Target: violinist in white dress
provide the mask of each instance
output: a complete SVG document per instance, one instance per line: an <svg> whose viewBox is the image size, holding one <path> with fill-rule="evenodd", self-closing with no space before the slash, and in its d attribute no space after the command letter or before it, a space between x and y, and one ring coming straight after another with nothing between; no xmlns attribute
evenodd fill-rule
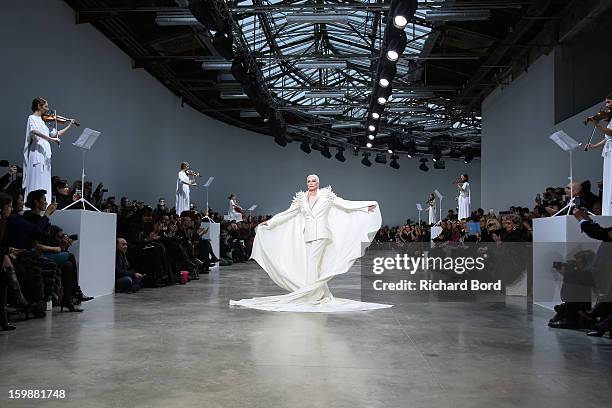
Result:
<svg viewBox="0 0 612 408"><path fill-rule="evenodd" d="M24 170L22 187L25 189L24 198L32 191L39 190L46 190L46 198L48 203L52 203L51 168L51 160L52 152L50 143L60 144L60 138L73 124L75 120L69 120L66 127L58 131L54 129L51 133L43 120L42 116L48 113L49 107L48 102L39 96L33 100L31 107L32 113L28 118L27 122L23 155L24 162L23 167Z"/></svg>
<svg viewBox="0 0 612 408"><path fill-rule="evenodd" d="M319 177L311 174L307 179L308 192L298 192L288 210L278 214L259 225L253 247L252 256L278 286L291 292L285 295L230 301L230 304L258 309L276 311L326 312L378 309L391 306L386 305L334 298L329 290L327 283L333 276L347 272L356 259L362 256L365 249L371 242L381 225L381 218L378 204L374 201L350 201L339 198L332 191L330 186L319 190Z"/></svg>
<svg viewBox="0 0 612 408"><path fill-rule="evenodd" d="M606 96L605 106L605 110L591 117L587 118L587 122L592 122L604 135L604 139L595 144L586 144L587 149L593 149L603 146L602 152L603 162L603 182L602 201L601 205L602 209L602 215L607 216L612 215L612 122L611 118L612 106L612 93ZM606 127L600 121L609 121Z"/></svg>
<svg viewBox="0 0 612 408"><path fill-rule="evenodd" d="M436 199L434 193L431 193L427 201L428 209L428 224L431 225L436 224L437 220L436 207Z"/></svg>
<svg viewBox="0 0 612 408"><path fill-rule="evenodd" d="M196 181L191 180L188 174L189 168L189 164L186 162L182 162L180 165L180 171L178 172L178 176L176 186L176 201L175 205L176 213L180 216L183 211L190 211L190 187L198 185L194 182Z"/></svg>
<svg viewBox="0 0 612 408"><path fill-rule="evenodd" d="M237 203L237 195L233 193L228 197L229 201L229 205L228 212L226 219L232 221L240 222L243 221L242 209Z"/></svg>
<svg viewBox="0 0 612 408"><path fill-rule="evenodd" d="M471 214L470 209L471 200L470 193L470 189L469 178L467 174L462 174L458 183L457 182L457 186L459 190L458 205L458 220L466 219L470 217Z"/></svg>

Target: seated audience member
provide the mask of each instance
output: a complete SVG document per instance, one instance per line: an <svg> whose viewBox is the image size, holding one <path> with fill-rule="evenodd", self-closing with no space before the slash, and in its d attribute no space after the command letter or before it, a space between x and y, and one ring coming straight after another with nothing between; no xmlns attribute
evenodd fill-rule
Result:
<svg viewBox="0 0 612 408"><path fill-rule="evenodd" d="M5 308L7 303L7 291L9 291L12 298L17 306L27 311L29 307L29 304L23 295L12 263L21 250L5 246L5 236L7 223L12 211L13 204L13 200L11 196L4 193L0 193L0 261L2 262L0 274L0 330L5 331L16 330L15 326L9 324Z"/></svg>
<svg viewBox="0 0 612 408"><path fill-rule="evenodd" d="M116 243L116 253L115 276L116 281L115 286L115 291L118 292L132 293L141 289L141 282L145 274L138 273L131 269L126 254L127 254L128 246L127 241L123 238L117 238Z"/></svg>
<svg viewBox="0 0 612 408"><path fill-rule="evenodd" d="M70 188L65 180L58 180L55 184L53 197L55 197L58 209L63 209L71 204L75 201L79 199L79 196L75 194L74 195L70 194Z"/></svg>
<svg viewBox="0 0 612 408"><path fill-rule="evenodd" d="M38 236L32 237L33 248L58 266L61 270L62 289L63 297L60 301L61 309L66 308L71 312L82 312L83 310L76 307L73 302L73 297L83 300L90 300L90 298L84 296L78 285L78 275L77 264L73 254L67 251L68 247L73 243L70 239L66 240L65 233L62 237L62 242L58 241L56 236L50 234L59 232L48 227ZM30 210L24 212L23 218L32 224L35 225L45 218L45 212L48 207L45 190L36 190L29 193L26 201L26 205Z"/></svg>

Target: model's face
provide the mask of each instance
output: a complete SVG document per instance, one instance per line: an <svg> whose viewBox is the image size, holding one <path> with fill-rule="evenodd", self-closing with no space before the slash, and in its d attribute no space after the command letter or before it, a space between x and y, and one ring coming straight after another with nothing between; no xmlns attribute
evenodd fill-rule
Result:
<svg viewBox="0 0 612 408"><path fill-rule="evenodd" d="M462 174L460 178L461 180L461 181L465 182L466 180L465 176L463 175Z"/></svg>
<svg viewBox="0 0 612 408"><path fill-rule="evenodd" d="M16 207L17 212L19 212L23 211L24 207L24 199L23 195L20 194L18 197Z"/></svg>
<svg viewBox="0 0 612 408"><path fill-rule="evenodd" d="M49 108L48 103L46 102L43 104L39 104L38 107L38 112L42 114L44 114L48 112Z"/></svg>
<svg viewBox="0 0 612 408"><path fill-rule="evenodd" d="M46 196L44 195L37 201L38 207L38 209L42 211L46 210L48 204L46 200Z"/></svg>
<svg viewBox="0 0 612 408"><path fill-rule="evenodd" d="M307 185L308 191L314 191L318 189L319 188L319 184L318 180L314 177L313 178L312 176L307 178Z"/></svg>

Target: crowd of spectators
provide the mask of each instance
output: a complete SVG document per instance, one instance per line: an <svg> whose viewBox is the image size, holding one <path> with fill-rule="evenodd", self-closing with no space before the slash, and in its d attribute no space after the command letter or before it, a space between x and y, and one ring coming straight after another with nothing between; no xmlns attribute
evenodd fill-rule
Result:
<svg viewBox="0 0 612 408"><path fill-rule="evenodd" d="M217 264L224 266L247 261L250 257L257 226L271 216L245 216L242 222L225 220L223 215L210 209L201 212L193 202L190 209L179 215L161 197L154 207L122 196L118 204L114 196L104 197L107 191L100 182L94 190L92 182L70 184L56 176L52 180L54 203L47 203L44 190L33 191L24 199L21 188L21 169L16 166L5 166L8 172L0 178L0 204L2 211L0 222L0 246L3 263L0 279L0 321L3 330L15 329L8 321L5 306L11 304L15 312L34 317L45 316L49 302L73 312L83 312L77 305L91 299L82 292L79 285L78 263L69 248L78 237L66 235L60 227L52 224L52 215L56 210L70 206L82 196L102 211L117 214L116 264L115 270L116 292L133 293L144 287L156 287L178 284L197 279ZM504 242L532 242L532 219L555 216L573 196L575 205L598 215L601 210L601 185L599 195L591 193L590 181L560 187L549 187L541 194L537 194L532 209L516 205L497 214L477 208L468 219L458 220L455 210L449 210L446 217L434 226L409 220L402 226L383 226L374 238L375 242L393 242L401 245L428 242L454 244L476 242L500 244ZM551 327L586 328L609 317L607 302L592 311L588 302L564 302L556 308L557 314L551 321ZM208 235L210 222L220 223L220 245L218 257L213 251ZM577 260L576 265L589 264L588 260ZM571 272L566 275L571 282Z"/></svg>
<svg viewBox="0 0 612 408"><path fill-rule="evenodd" d="M9 323L8 317L20 314L26 317L45 317L50 305L73 312L82 312L79 303L93 299L80 290L78 265L69 248L78 237L65 234L61 227L52 224L54 211L68 207L81 209L83 204L75 202L82 197L101 211L117 214L117 229L115 273L115 292L132 293L143 287L156 287L185 283L209 272L210 268L217 264L224 266L247 261L250 255L257 225L270 217L245 217L244 222L226 221L222 215L212 210L199 212L193 202L189 210L177 215L174 209L167 206L164 198L160 198L154 208L140 201L131 201L123 196L117 204L115 196L104 197L108 191L100 182L94 190L92 182L75 181L72 185L58 177L52 177L53 203L47 203L45 190L36 190L23 197L21 168L2 162L0 166L8 168L6 174L0 177L0 205L2 209L0 221L0 249L3 262L0 280L0 321L2 330L14 330L15 326ZM218 257L213 251L208 234L210 222L220 223L220 249Z"/></svg>

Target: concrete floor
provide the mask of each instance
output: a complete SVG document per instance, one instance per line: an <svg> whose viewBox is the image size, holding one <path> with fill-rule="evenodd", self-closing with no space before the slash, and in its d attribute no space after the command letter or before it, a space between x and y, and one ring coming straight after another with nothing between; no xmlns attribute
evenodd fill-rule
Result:
<svg viewBox="0 0 612 408"><path fill-rule="evenodd" d="M407 303L398 298L391 309L337 315L278 313L228 308L229 299L281 293L255 263L230 267L188 285L144 290L136 294L101 297L84 305L86 311L80 315L55 312L43 319L16 322L18 331L0 333L0 407L263 407L267 408L332 407L596 407L608 405L612 397L612 339L588 337L582 332L550 329L545 325L551 313L538 307L530 311L521 299L509 300L506 304L448 303ZM66 400L8 400L9 389L66 389ZM358 268L335 281L331 288L334 295L357 298Z"/></svg>

